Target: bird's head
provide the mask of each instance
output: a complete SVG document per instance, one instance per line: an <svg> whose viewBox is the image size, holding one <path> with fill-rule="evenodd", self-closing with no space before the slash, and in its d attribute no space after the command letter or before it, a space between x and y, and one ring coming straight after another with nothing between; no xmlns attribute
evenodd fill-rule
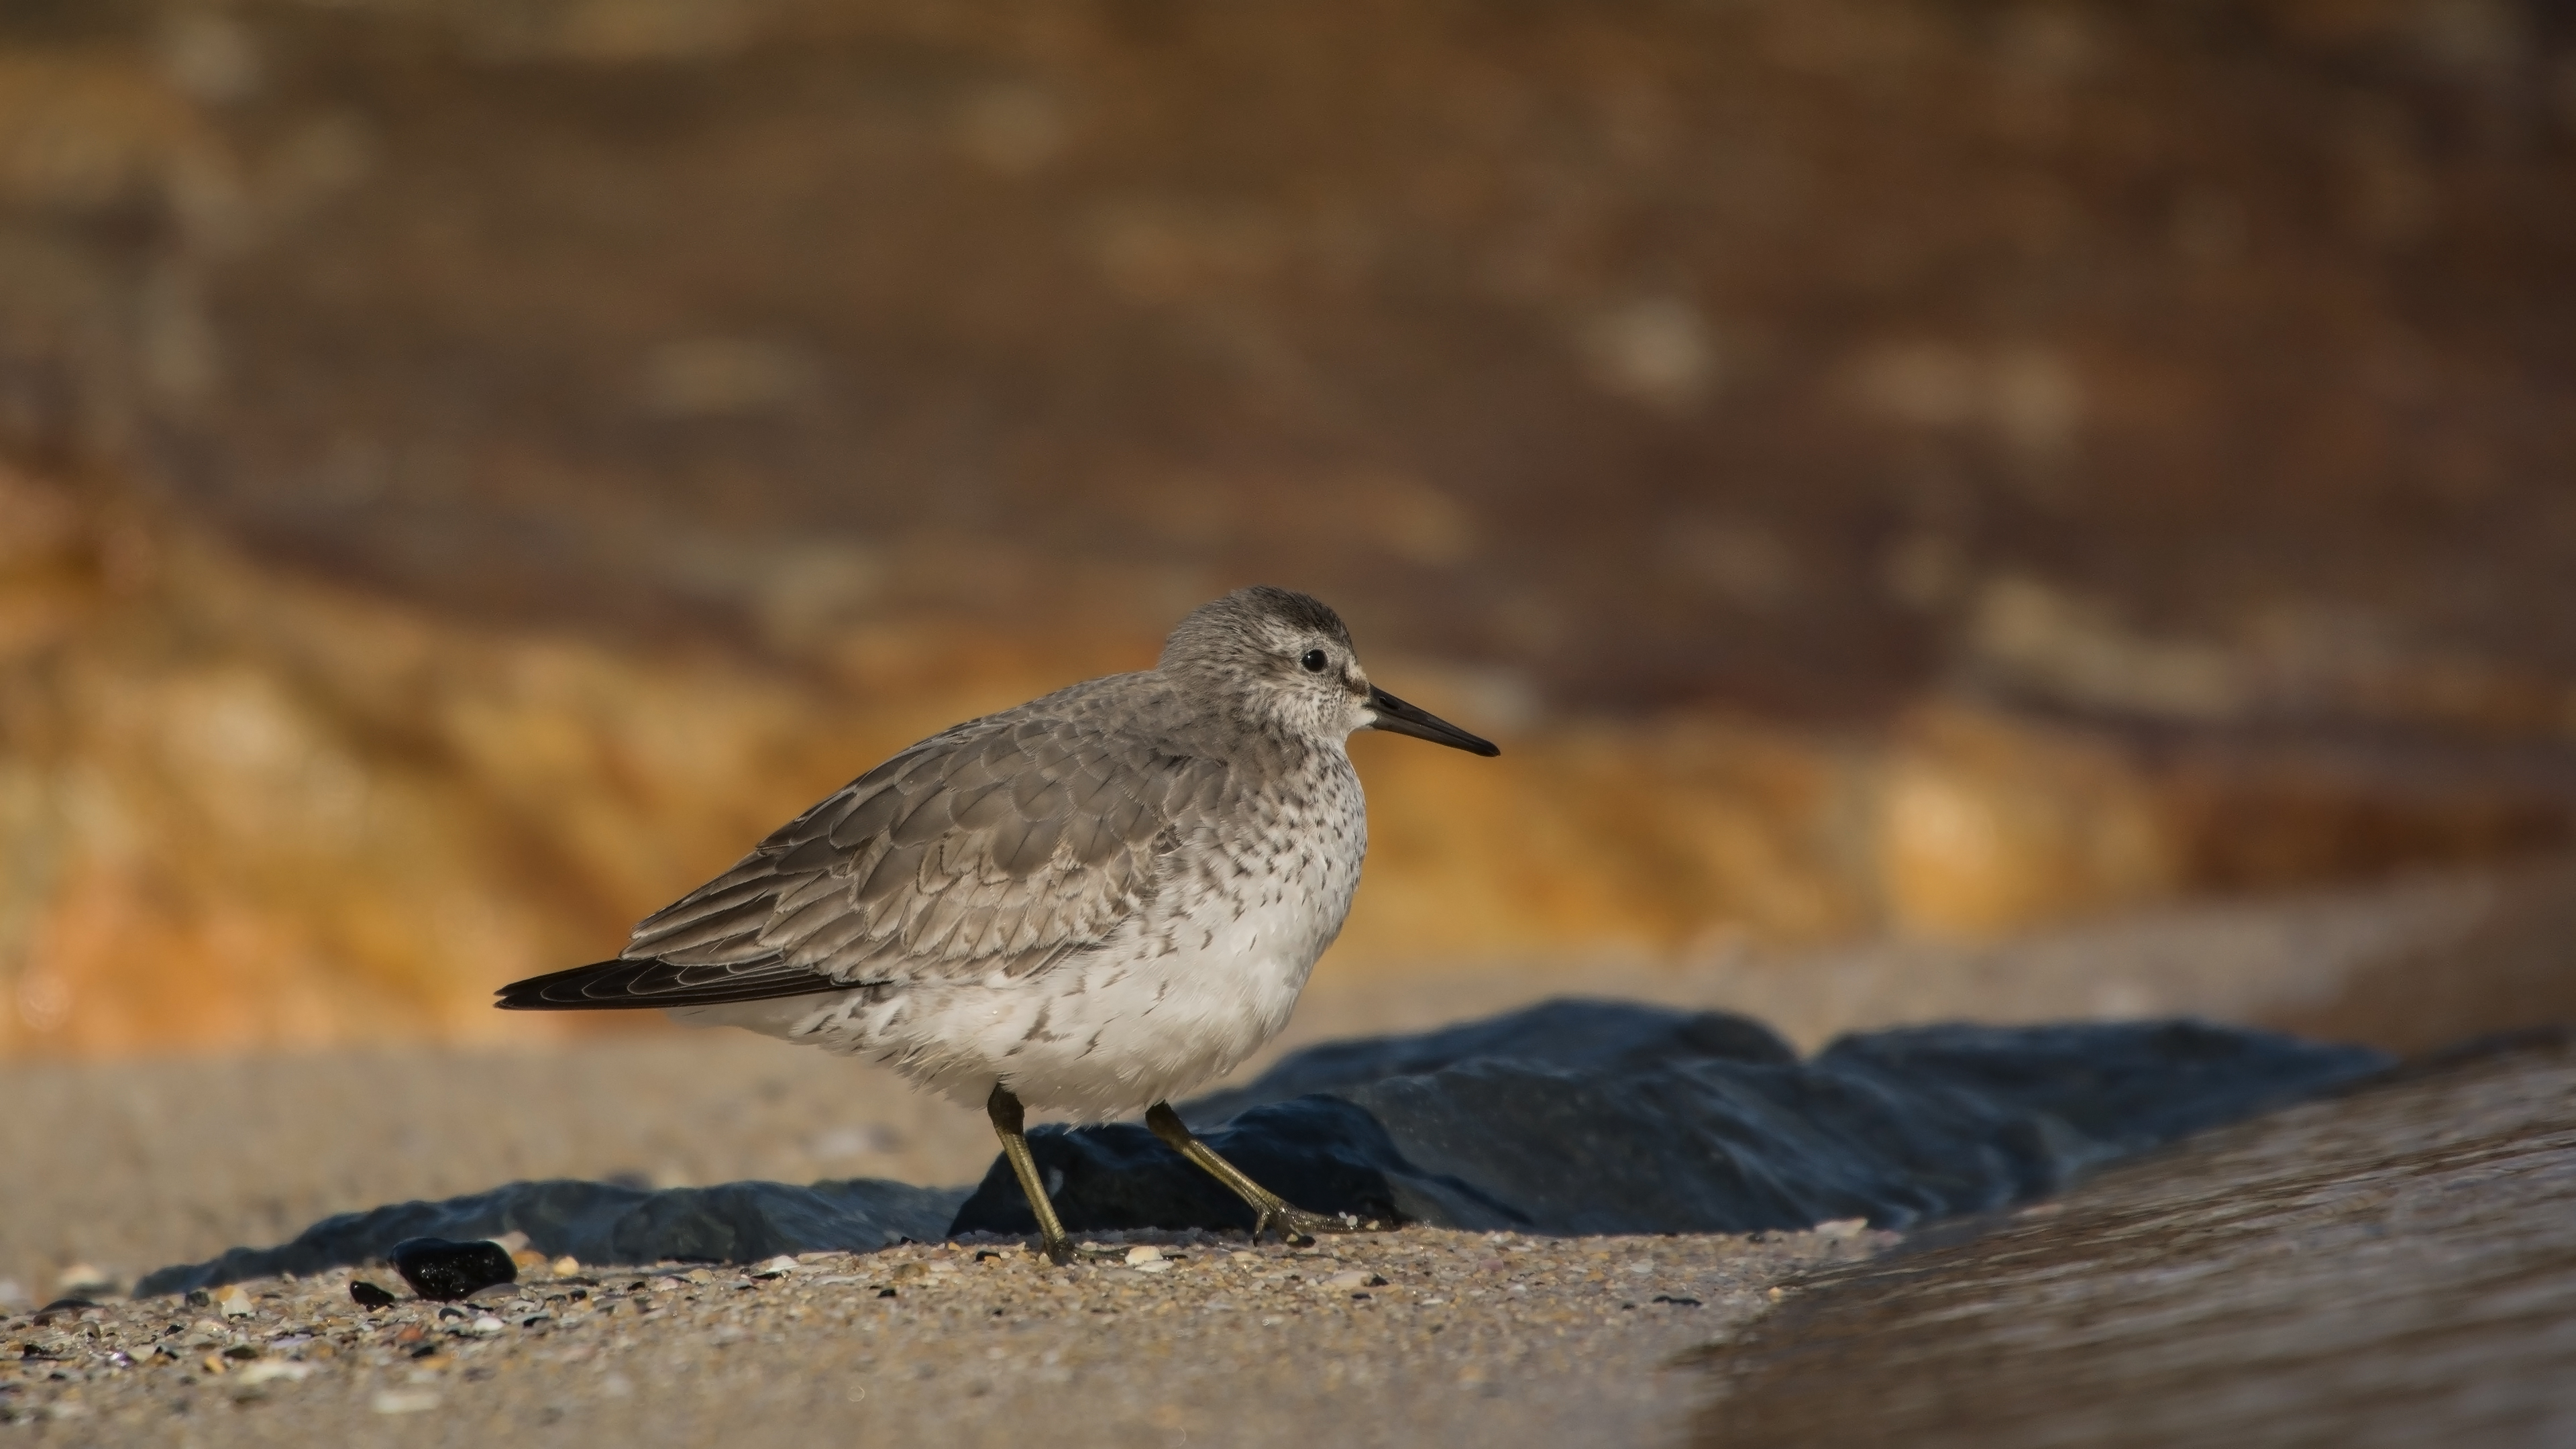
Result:
<svg viewBox="0 0 2576 1449"><path fill-rule="evenodd" d="M1409 735L1484 756L1498 755L1498 747L1374 686L1358 659L1346 625L1332 609L1310 595L1269 585L1243 588L1192 611L1168 637L1159 666L1166 673L1199 675L1242 695L1252 712L1306 735L1338 741L1363 728Z"/></svg>

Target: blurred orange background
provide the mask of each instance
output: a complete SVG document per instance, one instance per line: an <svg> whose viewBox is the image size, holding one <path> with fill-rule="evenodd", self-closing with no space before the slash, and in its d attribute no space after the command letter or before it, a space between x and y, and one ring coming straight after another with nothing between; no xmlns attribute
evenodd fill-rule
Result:
<svg viewBox="0 0 2576 1449"><path fill-rule="evenodd" d="M537 1035L638 1025L490 1012L497 982L614 953L628 922L716 870L819 794L927 730L1090 674L1143 666L1181 611L1244 581L1308 587L1344 610L1378 679L1506 745L1499 762L1363 738L1375 844L1356 914L1318 981L1520 964L1766 959L1883 934L1976 939L2173 899L2341 882L2564 847L2576 812L2576 18L2533 0L2214 0L2186 6L1856 0L930 4L785 0L24 1L0 25L0 1056Z"/></svg>

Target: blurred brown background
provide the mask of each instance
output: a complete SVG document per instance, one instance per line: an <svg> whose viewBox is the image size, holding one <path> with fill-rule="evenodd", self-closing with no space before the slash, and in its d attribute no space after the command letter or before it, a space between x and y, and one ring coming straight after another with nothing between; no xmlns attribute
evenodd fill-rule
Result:
<svg viewBox="0 0 2576 1449"><path fill-rule="evenodd" d="M0 33L0 1056L606 1030L488 1011L498 981L613 953L626 926L830 787L926 730L1088 674L1139 666L1193 602L1255 579L1312 588L1344 610L1381 681L1507 743L1499 762L1362 739L1377 841L1357 913L1318 984L1509 963L1536 970L1769 959L1873 937L1979 939L2161 902L2351 883L2564 846L2576 818L2576 13L2534 0L2185 0L2152 6L1964 0L838 3L815 0L13 0Z"/></svg>

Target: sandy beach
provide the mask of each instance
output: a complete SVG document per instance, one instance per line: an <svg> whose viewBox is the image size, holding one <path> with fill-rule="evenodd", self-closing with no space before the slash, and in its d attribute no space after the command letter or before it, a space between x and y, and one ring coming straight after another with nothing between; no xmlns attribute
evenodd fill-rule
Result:
<svg viewBox="0 0 2576 1449"><path fill-rule="evenodd" d="M446 1311L413 1300L370 1314L349 1299L350 1271L247 1284L245 1307L116 1296L145 1271L288 1238L325 1215L549 1176L678 1185L874 1176L937 1185L975 1180L994 1151L979 1114L915 1095L891 1075L735 1033L689 1032L539 1052L396 1051L129 1062L17 1063L0 1072L12 1202L0 1230L12 1432L55 1443L479 1442L500 1431L550 1442L786 1442L865 1423L962 1443L1091 1442L1308 1443L1328 1423L1336 1443L1655 1443L1683 1436L1706 1385L1671 1364L1743 1330L1809 1274L1897 1242L1851 1223L1820 1234L1519 1239L1414 1227L1293 1249L1201 1233L1092 1235L1096 1251L1062 1271L999 1239L813 1258L766 1278L742 1264L571 1265ZM1319 992L1264 1064L1300 1044L1483 1015L1571 989L1760 1013L1810 1051L1832 1033L1906 1019L2042 1020L2170 1013L2259 1023L2360 1022L2403 1051L2428 1019L2474 1031L2528 1025L2548 1001L2527 991L2566 899L2559 867L2508 875L2429 878L2401 887L2158 913L1983 950L1890 945L1802 962L1566 975L1496 969ZM33 1308L74 1290L101 1304L36 1320ZM404 1292L383 1268L357 1274ZM1142 1245L1170 1266L1127 1260Z"/></svg>
<svg viewBox="0 0 2576 1449"><path fill-rule="evenodd" d="M1734 1331L1777 1301L1772 1292L1803 1268L1862 1256L1893 1238L1849 1226L1770 1238L1539 1239L1419 1229L1330 1240L1303 1251L1206 1234L1122 1234L1086 1242L1080 1262L1059 1270L1012 1241L919 1246L743 1267L677 1266L539 1277L450 1307L411 1300L370 1312L350 1301L348 1272L248 1285L247 1300L156 1300L9 1324L20 1353L7 1401L35 1442L251 1444L559 1442L787 1444L840 1434L961 1445L1050 1443L1221 1444L1636 1443L1673 1438L1699 1396L1674 1356Z"/></svg>

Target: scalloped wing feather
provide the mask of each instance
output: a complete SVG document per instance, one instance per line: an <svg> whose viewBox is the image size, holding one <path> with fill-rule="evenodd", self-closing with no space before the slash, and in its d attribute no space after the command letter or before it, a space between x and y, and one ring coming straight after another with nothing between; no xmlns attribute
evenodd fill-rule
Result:
<svg viewBox="0 0 2576 1449"><path fill-rule="evenodd" d="M636 973L629 989L647 995L657 985L702 1002L732 986L751 997L867 984L1030 975L1065 956L1102 943L1152 899L1159 861L1194 821L1174 818L1211 811L1227 795L1227 766L1210 758L1171 755L1142 739L1074 721L1022 719L951 730L883 763L778 831L730 870L639 924L621 960L668 965L670 973Z"/></svg>

